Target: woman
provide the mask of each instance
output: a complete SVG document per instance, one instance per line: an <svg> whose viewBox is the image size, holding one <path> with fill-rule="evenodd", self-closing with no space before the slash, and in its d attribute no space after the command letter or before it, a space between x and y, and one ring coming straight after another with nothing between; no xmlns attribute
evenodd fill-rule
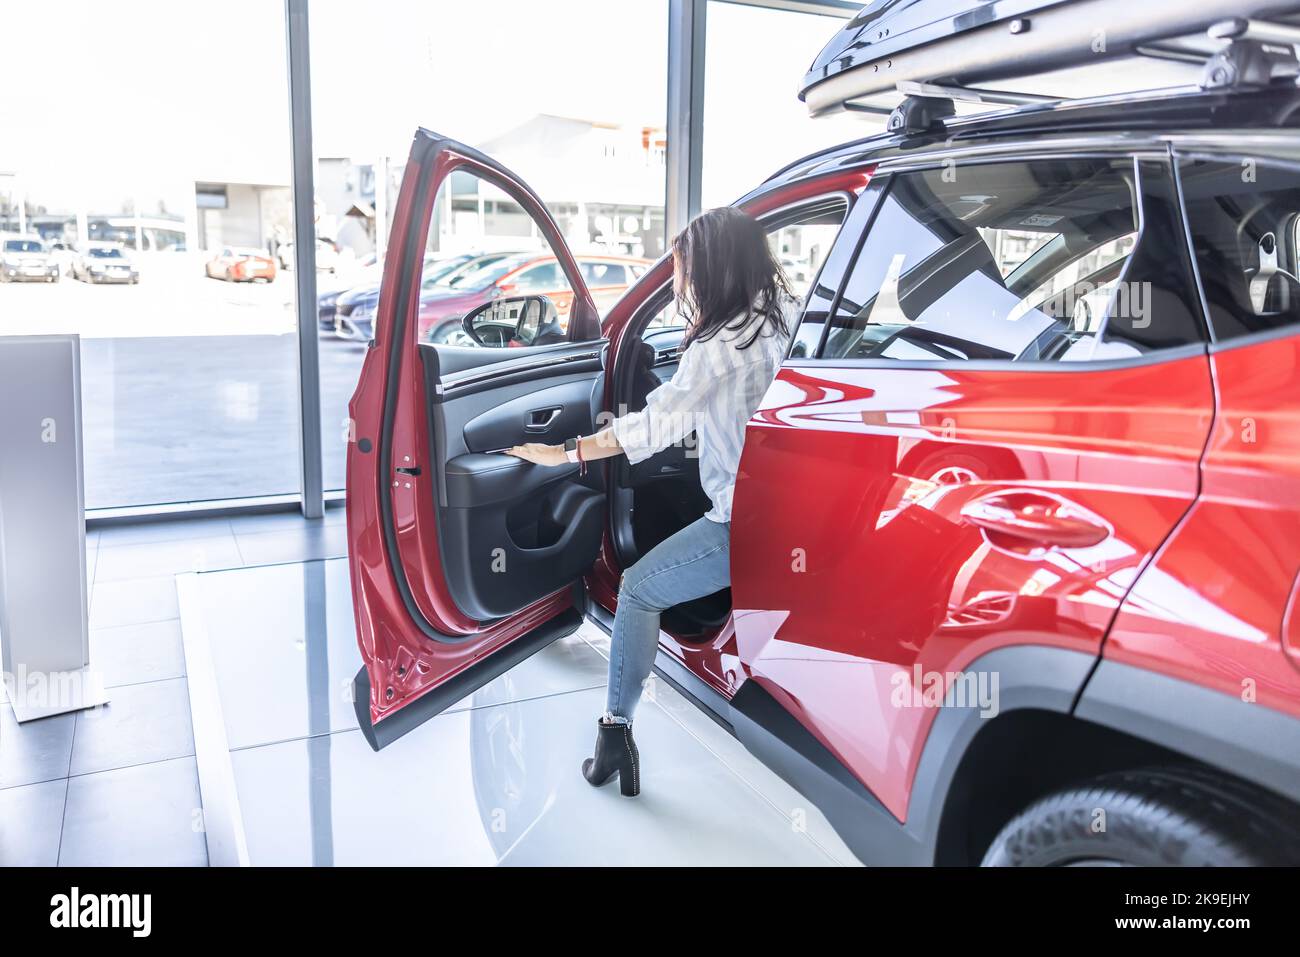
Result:
<svg viewBox="0 0 1300 957"><path fill-rule="evenodd" d="M632 735L632 716L656 655L661 612L675 605L714 593L729 586L729 538L732 497L746 423L774 378L787 347L794 318L794 298L759 224L745 213L730 207L710 210L697 218L673 240L674 290L680 314L687 320L685 347L673 378L650 393L644 410L623 415L599 433L556 446L535 443L513 448L508 453L541 465L556 466L625 454L635 464L696 432L701 483L713 506L706 515L659 544L623 574L612 638L606 715L600 719L594 756L583 763L582 773L593 786L605 785L618 773L623 795L639 794L639 757Z"/></svg>

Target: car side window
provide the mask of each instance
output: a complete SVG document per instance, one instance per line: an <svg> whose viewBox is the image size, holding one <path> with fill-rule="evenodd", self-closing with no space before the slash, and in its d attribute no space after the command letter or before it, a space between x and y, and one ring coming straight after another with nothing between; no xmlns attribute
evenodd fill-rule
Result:
<svg viewBox="0 0 1300 957"><path fill-rule="evenodd" d="M893 175L844 284L821 357L903 361L1080 361L1125 358L1204 340L1179 231L1171 175L1163 161L1081 158L950 165Z"/></svg>
<svg viewBox="0 0 1300 957"><path fill-rule="evenodd" d="M1181 160L1179 170L1193 249L1215 339L1222 342L1257 333L1300 324L1300 250L1300 179L1295 170L1245 157L1234 160Z"/></svg>
<svg viewBox="0 0 1300 957"><path fill-rule="evenodd" d="M534 266L525 270L517 276L514 284L516 292L553 292L564 291L569 288L568 283L557 263L552 261Z"/></svg>
<svg viewBox="0 0 1300 957"><path fill-rule="evenodd" d="M629 284L623 264L585 261L579 264L584 280L591 286L616 286Z"/></svg>

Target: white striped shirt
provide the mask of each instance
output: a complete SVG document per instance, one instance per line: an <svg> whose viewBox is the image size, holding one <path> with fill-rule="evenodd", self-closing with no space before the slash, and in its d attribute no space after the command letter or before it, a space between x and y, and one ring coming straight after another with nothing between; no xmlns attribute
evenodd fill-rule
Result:
<svg viewBox="0 0 1300 957"><path fill-rule="evenodd" d="M631 463L639 462L696 432L701 484L713 505L705 517L720 523L730 522L736 477L746 426L775 377L798 319L798 303L790 298L781 302L788 332L781 336L768 327L749 348L737 348L753 335L755 317L745 329L734 332L725 329L708 340L692 342L682 354L674 376L650 393L645 409L618 417L610 426Z"/></svg>

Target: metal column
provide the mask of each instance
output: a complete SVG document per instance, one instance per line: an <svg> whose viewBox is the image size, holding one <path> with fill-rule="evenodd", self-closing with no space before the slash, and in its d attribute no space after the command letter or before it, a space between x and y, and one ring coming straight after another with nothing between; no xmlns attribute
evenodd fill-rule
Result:
<svg viewBox="0 0 1300 957"><path fill-rule="evenodd" d="M700 210L703 133L703 112L707 0L670 0L668 32L668 78L665 221L666 241L670 241Z"/></svg>
<svg viewBox="0 0 1300 957"><path fill-rule="evenodd" d="M298 346L301 470L301 511L306 518L321 518L324 512L320 379L318 350L313 157L307 0L285 0L287 53L291 126L292 182L295 293L298 324Z"/></svg>

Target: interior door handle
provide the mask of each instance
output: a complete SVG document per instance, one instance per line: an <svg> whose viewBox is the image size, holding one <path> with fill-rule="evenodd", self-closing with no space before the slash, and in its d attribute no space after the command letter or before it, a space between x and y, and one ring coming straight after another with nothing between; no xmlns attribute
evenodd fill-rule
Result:
<svg viewBox="0 0 1300 957"><path fill-rule="evenodd" d="M1018 544L1063 548L1079 548L1097 545L1112 534L1112 529L1101 519L1081 507L1054 495L1036 491L995 493L972 500L962 507L961 514L964 519L984 532L1008 537Z"/></svg>
<svg viewBox="0 0 1300 957"><path fill-rule="evenodd" d="M528 414L528 421L525 426L526 432L543 432L549 429L562 411L562 407L552 407L541 409L531 410Z"/></svg>

